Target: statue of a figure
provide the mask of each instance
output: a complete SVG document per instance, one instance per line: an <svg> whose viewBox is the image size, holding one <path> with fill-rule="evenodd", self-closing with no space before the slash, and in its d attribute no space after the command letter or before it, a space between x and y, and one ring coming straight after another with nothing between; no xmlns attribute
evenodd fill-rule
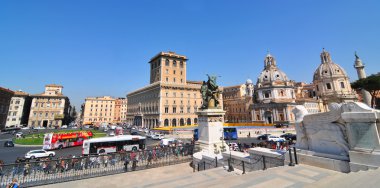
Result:
<svg viewBox="0 0 380 188"><path fill-rule="evenodd" d="M204 109L207 108L211 107L212 108L218 107L219 103L219 94L222 92L218 90L220 89L216 83L216 76L213 76L207 75L208 77L208 81L203 83L201 87L201 91L203 102L202 108Z"/></svg>
<svg viewBox="0 0 380 188"><path fill-rule="evenodd" d="M208 103L207 90L208 90L207 85L205 81L203 81L203 83L201 87L201 91L203 103L201 108L207 108Z"/></svg>

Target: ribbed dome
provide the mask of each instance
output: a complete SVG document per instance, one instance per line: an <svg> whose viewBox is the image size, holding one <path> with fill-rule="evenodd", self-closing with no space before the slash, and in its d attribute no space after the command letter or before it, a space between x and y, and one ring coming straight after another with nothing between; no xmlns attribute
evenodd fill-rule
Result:
<svg viewBox="0 0 380 188"><path fill-rule="evenodd" d="M334 77L335 78L341 77L346 79L347 75L344 69L337 64L336 64L331 60L331 56L330 55L327 51L323 50L323 51L321 54L321 63L314 73L313 80L313 81L322 80Z"/></svg>
<svg viewBox="0 0 380 188"><path fill-rule="evenodd" d="M279 83L284 83L289 81L289 80L286 74L277 67L275 58L269 54L268 54L265 59L264 62L264 69L260 74L258 78L257 84L265 85L270 84L274 82Z"/></svg>

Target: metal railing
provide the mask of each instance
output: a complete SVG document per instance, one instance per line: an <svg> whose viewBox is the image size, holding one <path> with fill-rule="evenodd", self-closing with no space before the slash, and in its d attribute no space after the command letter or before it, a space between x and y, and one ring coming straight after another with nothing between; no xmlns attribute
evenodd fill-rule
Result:
<svg viewBox="0 0 380 188"><path fill-rule="evenodd" d="M17 179L18 183L23 187L27 187L50 184L76 180L95 177L147 169L152 168L177 164L192 161L192 156L194 149L194 145L185 145L183 146L156 148L151 150L147 150L132 152L128 152L98 155L94 155L83 157L69 158L51 159L47 158L38 160L38 161L9 164L0 165L0 188L6 187L13 179Z"/></svg>

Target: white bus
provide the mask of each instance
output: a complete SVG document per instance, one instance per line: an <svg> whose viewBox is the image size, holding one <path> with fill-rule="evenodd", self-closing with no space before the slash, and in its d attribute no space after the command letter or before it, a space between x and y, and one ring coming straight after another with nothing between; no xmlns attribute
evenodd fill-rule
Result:
<svg viewBox="0 0 380 188"><path fill-rule="evenodd" d="M83 155L101 154L112 153L124 150L125 151L136 151L140 149L144 149L145 147L145 143L146 137L141 136L137 135L118 135L120 136L109 137L95 138L83 141L82 155Z"/></svg>

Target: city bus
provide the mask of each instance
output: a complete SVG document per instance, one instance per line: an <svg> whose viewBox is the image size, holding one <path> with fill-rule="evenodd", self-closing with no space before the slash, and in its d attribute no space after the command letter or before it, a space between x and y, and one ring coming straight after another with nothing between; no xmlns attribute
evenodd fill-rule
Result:
<svg viewBox="0 0 380 188"><path fill-rule="evenodd" d="M237 130L236 128L225 128L227 127L223 128L223 134L224 140L236 140L238 139ZM194 128L194 132L193 136L195 142L196 141L199 139L199 132L197 128L195 130Z"/></svg>
<svg viewBox="0 0 380 188"><path fill-rule="evenodd" d="M93 134L91 131L74 131L76 132L71 132L51 133L46 133L44 136L43 145L43 149L47 150L60 149L68 147L79 146L83 145L83 141L92 138Z"/></svg>
<svg viewBox="0 0 380 188"><path fill-rule="evenodd" d="M118 135L120 136L109 137L95 138L83 141L82 155L86 155L101 154L113 153L121 151L136 151L140 149L145 149L145 145L146 137L141 136L137 135Z"/></svg>
<svg viewBox="0 0 380 188"><path fill-rule="evenodd" d="M235 128L224 128L223 137L224 135L224 140L237 140L238 138L237 133L237 129Z"/></svg>

